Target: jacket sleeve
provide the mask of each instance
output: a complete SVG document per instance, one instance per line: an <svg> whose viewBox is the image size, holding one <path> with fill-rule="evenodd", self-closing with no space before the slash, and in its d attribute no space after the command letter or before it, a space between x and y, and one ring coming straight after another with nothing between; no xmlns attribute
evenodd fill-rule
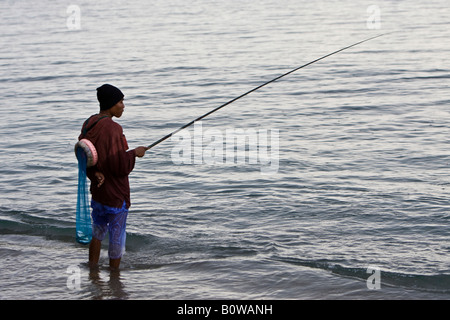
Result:
<svg viewBox="0 0 450 320"><path fill-rule="evenodd" d="M106 149L104 151L107 156L105 158L101 166L100 171L115 176L127 176L134 170L136 154L135 150L131 150L127 151L122 129L118 124L113 130L109 131L109 136L106 140L104 145Z"/></svg>
<svg viewBox="0 0 450 320"><path fill-rule="evenodd" d="M97 166L95 166L87 168L86 172L87 176L91 181L95 181L96 180L95 173L100 170L98 170Z"/></svg>
<svg viewBox="0 0 450 320"><path fill-rule="evenodd" d="M107 158L103 167L103 170L108 173L115 176L127 176L131 173L134 168L135 164L135 160L136 154L134 150L128 151L120 151L115 154L112 154Z"/></svg>
<svg viewBox="0 0 450 320"><path fill-rule="evenodd" d="M100 170L96 167L98 166L96 164L95 166L87 168L86 171L87 176L91 181L95 181L96 180L95 173ZM78 138L78 140L80 140L86 138L85 133L85 129L87 125L92 117L91 115L91 117L87 119L84 123L82 127L81 132Z"/></svg>

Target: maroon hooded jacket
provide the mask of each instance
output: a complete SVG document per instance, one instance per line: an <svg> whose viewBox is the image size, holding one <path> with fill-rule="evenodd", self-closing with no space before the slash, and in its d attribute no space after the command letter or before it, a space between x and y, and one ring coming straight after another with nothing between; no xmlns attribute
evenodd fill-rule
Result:
<svg viewBox="0 0 450 320"><path fill-rule="evenodd" d="M104 205L112 207L121 208L125 200L127 208L131 206L130 197L130 189L128 176L134 168L136 154L134 150L128 150L128 145L121 126L117 123L113 121L111 117L103 116L97 114L90 117L83 125L79 140L84 138L90 140L94 145L98 154L98 161L96 165L87 169L87 175L91 182L90 190L92 195L92 199ZM99 187L95 174L96 171L103 173L105 177L103 185Z"/></svg>

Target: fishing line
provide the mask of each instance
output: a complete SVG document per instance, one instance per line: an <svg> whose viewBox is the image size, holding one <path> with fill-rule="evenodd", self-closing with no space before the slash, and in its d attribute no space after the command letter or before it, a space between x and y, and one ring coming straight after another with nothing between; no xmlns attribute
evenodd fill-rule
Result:
<svg viewBox="0 0 450 320"><path fill-rule="evenodd" d="M76 241L83 244L89 244L92 238L92 230L89 206L89 191L87 185L87 168L94 167L98 159L98 155L94 145L88 139L81 139L75 146L74 150L78 159L79 169L77 204L76 223ZM310 62L296 68L258 86L202 115L169 134L160 139L147 147L148 150L169 138L180 131L188 127L211 114L228 105L263 87L284 77L296 71L319 61L335 54L360 44L387 34L385 33L358 42L323 56ZM100 119L89 127L84 130L84 134L96 124Z"/></svg>
<svg viewBox="0 0 450 320"><path fill-rule="evenodd" d="M206 117L224 107L238 100L259 89L288 75L317 62L338 53L358 45L382 36L389 33L383 33L385 34L380 34L355 43L330 53L296 68L260 85L221 105L186 124L174 131L168 134L157 141L148 146L147 149L148 150L152 148L162 142L174 135L180 131L190 126L196 122Z"/></svg>

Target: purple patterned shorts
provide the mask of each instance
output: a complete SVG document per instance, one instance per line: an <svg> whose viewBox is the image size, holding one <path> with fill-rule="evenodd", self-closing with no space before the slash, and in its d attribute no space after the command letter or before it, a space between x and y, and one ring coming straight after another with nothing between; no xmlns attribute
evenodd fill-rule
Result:
<svg viewBox="0 0 450 320"><path fill-rule="evenodd" d="M93 237L101 241L105 238L106 233L109 232L109 247L108 251L110 259L120 259L125 251L126 231L126 221L128 213L125 201L122 208L116 208L103 205L91 199L93 226Z"/></svg>

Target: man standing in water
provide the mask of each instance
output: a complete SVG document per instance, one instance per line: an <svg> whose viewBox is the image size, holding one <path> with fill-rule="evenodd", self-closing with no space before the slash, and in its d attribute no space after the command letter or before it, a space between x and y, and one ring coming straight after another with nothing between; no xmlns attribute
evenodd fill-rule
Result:
<svg viewBox="0 0 450 320"><path fill-rule="evenodd" d="M84 138L90 140L94 145L98 154L98 161L96 165L87 169L87 175L91 182L90 190L92 195L91 208L92 206L93 234L89 249L89 264L92 268L98 265L101 243L108 231L109 233L109 247L108 251L111 269L118 269L125 249L126 230L126 221L130 204L130 190L128 176L134 168L136 157L143 157L148 148L142 146L132 150L128 150L128 145L121 126L112 120L113 117L120 118L124 110L123 93L117 88L107 83L97 89L97 97L100 104L100 112L87 119L82 128L79 140Z"/></svg>

